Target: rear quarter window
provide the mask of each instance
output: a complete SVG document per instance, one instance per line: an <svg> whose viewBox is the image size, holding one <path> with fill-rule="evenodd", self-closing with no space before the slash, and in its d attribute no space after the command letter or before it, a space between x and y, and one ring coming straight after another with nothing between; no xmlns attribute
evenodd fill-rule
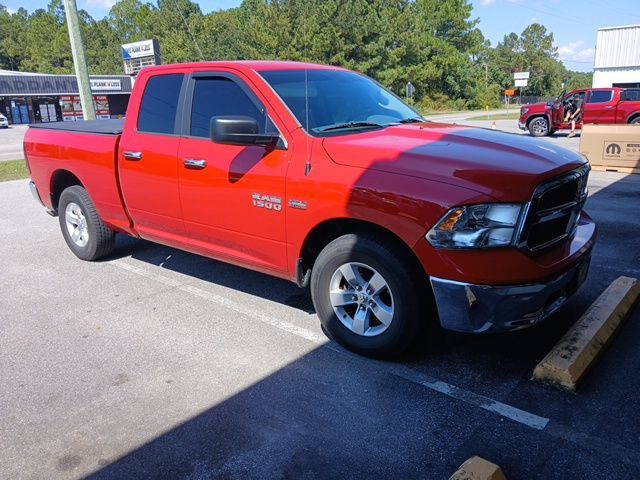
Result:
<svg viewBox="0 0 640 480"><path fill-rule="evenodd" d="M184 74L170 74L166 75L159 75L151 77L148 81L143 94L138 120L138 131L143 132L166 134L174 134L178 106Z"/></svg>
<svg viewBox="0 0 640 480"><path fill-rule="evenodd" d="M621 95L621 101L640 101L640 89L636 89L632 90L625 90Z"/></svg>
<svg viewBox="0 0 640 480"><path fill-rule="evenodd" d="M592 91L588 99L587 103L606 103L611 101L613 97L613 90L600 90L596 91Z"/></svg>

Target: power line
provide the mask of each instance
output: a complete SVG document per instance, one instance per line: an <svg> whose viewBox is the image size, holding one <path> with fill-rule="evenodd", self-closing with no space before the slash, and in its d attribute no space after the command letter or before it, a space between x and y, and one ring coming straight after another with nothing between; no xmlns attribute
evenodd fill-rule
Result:
<svg viewBox="0 0 640 480"><path fill-rule="evenodd" d="M200 60L203 61L205 60L202 52L197 41L190 28L188 24L177 3L177 0L173 0L174 5L180 16L198 52L200 57Z"/></svg>

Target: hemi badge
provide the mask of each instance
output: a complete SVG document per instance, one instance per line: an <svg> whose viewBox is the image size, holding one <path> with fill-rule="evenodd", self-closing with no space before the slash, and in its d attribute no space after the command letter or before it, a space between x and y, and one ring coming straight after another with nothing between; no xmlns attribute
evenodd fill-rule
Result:
<svg viewBox="0 0 640 480"><path fill-rule="evenodd" d="M288 203L289 207L292 208L296 209L305 210L307 209L307 202L304 201L291 199Z"/></svg>

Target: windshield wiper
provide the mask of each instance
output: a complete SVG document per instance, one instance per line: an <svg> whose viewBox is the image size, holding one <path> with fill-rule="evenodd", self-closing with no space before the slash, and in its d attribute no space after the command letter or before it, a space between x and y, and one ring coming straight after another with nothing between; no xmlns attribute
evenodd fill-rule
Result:
<svg viewBox="0 0 640 480"><path fill-rule="evenodd" d="M385 126L377 123L362 121L354 121L350 122L327 126L316 130L320 132L325 132L339 130L343 129L360 128L379 128Z"/></svg>
<svg viewBox="0 0 640 480"><path fill-rule="evenodd" d="M417 123L424 123L426 120L423 118L416 117L412 117L410 118L406 118L398 121L398 123L402 124Z"/></svg>

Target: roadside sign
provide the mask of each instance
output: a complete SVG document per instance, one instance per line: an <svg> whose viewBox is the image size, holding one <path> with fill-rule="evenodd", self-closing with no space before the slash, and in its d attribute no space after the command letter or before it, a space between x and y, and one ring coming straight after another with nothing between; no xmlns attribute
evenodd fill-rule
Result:
<svg viewBox="0 0 640 480"><path fill-rule="evenodd" d="M530 72L514 72L514 80L528 80L530 77Z"/></svg>
<svg viewBox="0 0 640 480"><path fill-rule="evenodd" d="M155 38L143 41L125 44L121 45L122 55L125 73L129 75L136 75L143 67L161 64L159 44Z"/></svg>
<svg viewBox="0 0 640 480"><path fill-rule="evenodd" d="M515 82L515 87L526 87L528 84L528 80L524 79L516 79Z"/></svg>
<svg viewBox="0 0 640 480"><path fill-rule="evenodd" d="M515 95L515 89L506 89L504 92L505 96L506 96L510 97Z"/></svg>

